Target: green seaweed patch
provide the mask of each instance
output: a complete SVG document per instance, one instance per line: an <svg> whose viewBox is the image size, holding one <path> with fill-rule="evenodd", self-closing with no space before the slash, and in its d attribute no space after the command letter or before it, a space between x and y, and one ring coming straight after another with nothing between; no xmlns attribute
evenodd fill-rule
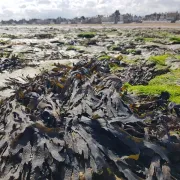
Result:
<svg viewBox="0 0 180 180"><path fill-rule="evenodd" d="M141 55L141 50L131 49L127 49L126 51L128 54Z"/></svg>
<svg viewBox="0 0 180 180"><path fill-rule="evenodd" d="M180 86L172 85L148 85L146 86L140 85L136 86L129 86L128 89L130 91L132 91L138 94L139 95L148 95L150 96L159 95L164 91L168 91L171 95L170 99L171 101L176 103L180 103Z"/></svg>
<svg viewBox="0 0 180 180"><path fill-rule="evenodd" d="M108 48L110 51L120 51L121 50L120 46L116 45L113 45Z"/></svg>
<svg viewBox="0 0 180 180"><path fill-rule="evenodd" d="M179 60L180 60L180 55L175 55L175 58Z"/></svg>
<svg viewBox="0 0 180 180"><path fill-rule="evenodd" d="M159 95L164 91L168 91L171 95L170 99L171 101L176 103L180 103L180 86L177 85L178 78L180 77L180 69L176 70L175 70L163 75L157 76L153 79L151 80L147 86L141 85L133 86L129 84L127 84L125 85L128 90L129 91L137 93L139 95L147 95L152 96Z"/></svg>
<svg viewBox="0 0 180 180"><path fill-rule="evenodd" d="M156 85L160 84L167 85L177 85L177 84L178 79L180 79L180 69L178 69L176 70L171 71L168 73L163 75L157 76L149 82L149 85Z"/></svg>
<svg viewBox="0 0 180 180"><path fill-rule="evenodd" d="M155 41L155 38L144 38L144 41L147 42L151 42Z"/></svg>
<svg viewBox="0 0 180 180"><path fill-rule="evenodd" d="M115 58L115 59L120 61L123 60L124 57L120 54L121 55L117 55Z"/></svg>
<svg viewBox="0 0 180 180"><path fill-rule="evenodd" d="M170 135L173 136L177 134L178 135L180 135L180 131L176 130L174 131L170 131Z"/></svg>
<svg viewBox="0 0 180 180"><path fill-rule="evenodd" d="M173 36L175 37L170 37L169 41L170 40L173 44L180 44L180 37L178 36Z"/></svg>
<svg viewBox="0 0 180 180"><path fill-rule="evenodd" d="M110 63L112 64L109 64L109 66L111 73L115 73L120 71L124 69L125 68L121 67L114 63Z"/></svg>
<svg viewBox="0 0 180 180"><path fill-rule="evenodd" d="M15 54L18 59L19 57L19 59L24 61L25 60L25 56L24 53L20 52L16 54Z"/></svg>
<svg viewBox="0 0 180 180"><path fill-rule="evenodd" d="M156 36L160 38L168 38L172 36L173 34L169 32L165 31L161 31L163 30L160 31L156 33L155 32L155 36Z"/></svg>
<svg viewBox="0 0 180 180"><path fill-rule="evenodd" d="M2 34L1 37L4 38L17 39L18 37L18 36L11 34ZM20 38L20 37L19 36L19 38Z"/></svg>
<svg viewBox="0 0 180 180"><path fill-rule="evenodd" d="M101 61L106 60L110 60L111 58L111 56L105 55L101 56L97 59Z"/></svg>
<svg viewBox="0 0 180 180"><path fill-rule="evenodd" d="M124 56L122 60L123 62L130 65L134 65L138 64L138 59L130 59L126 56Z"/></svg>
<svg viewBox="0 0 180 180"><path fill-rule="evenodd" d="M0 58L3 58L1 57L6 58L10 58L8 57L12 54L9 52L3 51L5 52L0 52Z"/></svg>
<svg viewBox="0 0 180 180"><path fill-rule="evenodd" d="M109 175L113 175L114 174L110 168L107 168L107 171Z"/></svg>
<svg viewBox="0 0 180 180"><path fill-rule="evenodd" d="M4 40L0 39L0 45L5 45L10 44L10 41L8 40Z"/></svg>
<svg viewBox="0 0 180 180"><path fill-rule="evenodd" d="M69 48L68 46L66 50L68 51L72 50L77 51L81 50L77 47L75 46L69 46Z"/></svg>
<svg viewBox="0 0 180 180"><path fill-rule="evenodd" d="M129 53L133 54L137 52L136 51L135 49L127 49L126 51Z"/></svg>
<svg viewBox="0 0 180 180"><path fill-rule="evenodd" d="M112 30L114 31L110 31L105 34L109 37L114 36L121 36L122 34L116 30Z"/></svg>
<svg viewBox="0 0 180 180"><path fill-rule="evenodd" d="M170 71L169 67L167 66L162 65L158 64L156 64L155 68L155 72L158 73L158 72L162 74L164 74Z"/></svg>
<svg viewBox="0 0 180 180"><path fill-rule="evenodd" d="M165 64L167 59L171 56L168 54L163 54L165 55L151 56L149 59L150 61L155 63L156 64L164 66L166 66L166 64Z"/></svg>
<svg viewBox="0 0 180 180"><path fill-rule="evenodd" d="M96 36L96 33L94 32L85 32L78 34L78 37L83 38L92 38Z"/></svg>

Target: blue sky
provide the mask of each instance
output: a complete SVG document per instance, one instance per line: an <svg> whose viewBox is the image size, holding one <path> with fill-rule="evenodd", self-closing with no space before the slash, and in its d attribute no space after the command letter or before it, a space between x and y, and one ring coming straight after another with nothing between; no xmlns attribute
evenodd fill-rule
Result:
<svg viewBox="0 0 180 180"><path fill-rule="evenodd" d="M27 18L25 19L34 18L54 18L59 16L69 18L85 15L83 16L91 16L99 14L109 15L117 9L122 13L126 13L129 12L133 14L143 15L148 14L154 12L160 12L175 11L180 10L180 0L0 0L0 20L5 20L13 18L14 19L18 19Z"/></svg>

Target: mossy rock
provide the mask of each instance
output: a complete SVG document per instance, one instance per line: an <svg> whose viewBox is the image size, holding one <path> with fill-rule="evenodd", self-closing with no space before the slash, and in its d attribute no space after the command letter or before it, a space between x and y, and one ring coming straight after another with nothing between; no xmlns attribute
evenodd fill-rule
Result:
<svg viewBox="0 0 180 180"><path fill-rule="evenodd" d="M10 34L2 34L1 37L4 38L17 39L18 37L16 35Z"/></svg>
<svg viewBox="0 0 180 180"><path fill-rule="evenodd" d="M139 95L141 95L154 96L162 94L160 93L166 91L170 93L170 99L171 101L179 104L180 102L180 86L176 84L180 76L180 69L174 71L173 71L172 71L168 73L163 75L157 76L153 79L151 80L147 86L142 85L132 86L128 84L126 84L126 86L130 92L131 91L136 93Z"/></svg>
<svg viewBox="0 0 180 180"><path fill-rule="evenodd" d="M83 38L92 38L96 36L96 33L92 32L85 32L78 34L78 37Z"/></svg>
<svg viewBox="0 0 180 180"><path fill-rule="evenodd" d="M140 59L128 59L126 56L125 59L124 57L122 61L127 64L130 65L134 65L138 64L138 60Z"/></svg>
<svg viewBox="0 0 180 180"><path fill-rule="evenodd" d="M81 50L76 50L80 53L85 53L87 51L83 50L79 49Z"/></svg>
<svg viewBox="0 0 180 180"><path fill-rule="evenodd" d="M67 47L66 51L74 50L75 51L79 51L80 49L75 46L71 46Z"/></svg>
<svg viewBox="0 0 180 180"><path fill-rule="evenodd" d="M10 44L10 41L8 40L0 40L0 45L5 45Z"/></svg>
<svg viewBox="0 0 180 180"><path fill-rule="evenodd" d="M35 34L35 37L39 39L49 39L54 38L54 35L49 33L44 33L40 34Z"/></svg>
<svg viewBox="0 0 180 180"><path fill-rule="evenodd" d="M112 63L110 64L109 65L109 66L111 73L115 73L123 70L124 68L120 66L116 65L118 64Z"/></svg>
<svg viewBox="0 0 180 180"><path fill-rule="evenodd" d="M170 93L171 97L170 98L171 101L176 103L180 103L180 86L176 86L160 85L148 85L146 86L140 85L136 86L130 86L128 89L131 91L133 91L140 95L147 95L149 96L160 95L161 93L166 91Z"/></svg>
<svg viewBox="0 0 180 180"><path fill-rule="evenodd" d="M140 41L140 42L144 41L144 38L142 37L137 37L136 36L135 41Z"/></svg>
<svg viewBox="0 0 180 180"><path fill-rule="evenodd" d="M171 37L170 40L172 43L173 44L180 44L180 37L174 36L176 37Z"/></svg>
<svg viewBox="0 0 180 180"><path fill-rule="evenodd" d="M112 51L121 51L123 49L119 46L117 45L113 45L108 48L108 49Z"/></svg>
<svg viewBox="0 0 180 180"><path fill-rule="evenodd" d="M0 55L1 58L9 58L9 57L11 54L11 52L3 51L5 52L1 52Z"/></svg>
<svg viewBox="0 0 180 180"><path fill-rule="evenodd" d="M125 51L127 51L127 53L135 55L141 55L142 51L140 50L133 49L129 49Z"/></svg>
<svg viewBox="0 0 180 180"><path fill-rule="evenodd" d="M110 60L111 58L111 56L105 55L101 56L97 59L100 61L106 60Z"/></svg>
<svg viewBox="0 0 180 180"><path fill-rule="evenodd" d="M157 39L156 38L148 37L137 37L136 36L135 41L140 42L153 42Z"/></svg>
<svg viewBox="0 0 180 180"><path fill-rule="evenodd" d="M156 64L163 65L161 66L166 66L166 60L171 56L168 54L163 54L165 55L151 56L149 59L150 61L155 63Z"/></svg>
<svg viewBox="0 0 180 180"><path fill-rule="evenodd" d="M155 40L155 38L144 38L144 41L147 42L154 42Z"/></svg>
<svg viewBox="0 0 180 180"><path fill-rule="evenodd" d="M97 45L97 40L95 39L88 39L85 43L85 45Z"/></svg>
<svg viewBox="0 0 180 180"><path fill-rule="evenodd" d="M148 83L151 85L160 84L173 85L178 85L176 84L177 82L177 81L180 77L180 69L176 69L178 70L173 70L165 74L158 76L157 76Z"/></svg>
<svg viewBox="0 0 180 180"><path fill-rule="evenodd" d="M52 44L57 44L59 46L64 45L66 43L56 40L51 41Z"/></svg>
<svg viewBox="0 0 180 180"><path fill-rule="evenodd" d="M116 57L115 55L115 59L120 61L124 58L123 57L122 55L117 55Z"/></svg>
<svg viewBox="0 0 180 180"><path fill-rule="evenodd" d="M160 75L168 73L170 71L168 66L165 66L157 64L156 66L155 64L155 70L154 71L155 75Z"/></svg>

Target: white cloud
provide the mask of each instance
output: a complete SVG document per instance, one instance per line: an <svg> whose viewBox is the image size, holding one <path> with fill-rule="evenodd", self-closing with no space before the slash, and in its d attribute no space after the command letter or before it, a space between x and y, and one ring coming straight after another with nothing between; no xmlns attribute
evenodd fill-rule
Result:
<svg viewBox="0 0 180 180"><path fill-rule="evenodd" d="M99 14L109 14L113 13L117 8L122 13L126 13L128 12L134 14L142 15L151 13L156 12L160 12L175 11L180 10L180 0L0 0L0 19L6 20L7 19L16 19L27 18L25 19L34 18L48 18L63 17L70 18L78 16L91 16Z"/></svg>

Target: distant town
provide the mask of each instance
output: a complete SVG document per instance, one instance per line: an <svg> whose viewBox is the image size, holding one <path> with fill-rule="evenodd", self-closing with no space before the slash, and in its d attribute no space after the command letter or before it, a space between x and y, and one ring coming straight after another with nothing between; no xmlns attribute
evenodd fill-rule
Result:
<svg viewBox="0 0 180 180"><path fill-rule="evenodd" d="M15 20L11 19L6 21L2 20L0 23L2 25L13 25L40 24L86 24L116 24L131 23L154 22L163 22L180 23L180 13L178 12L155 13L148 15L144 16L140 16L129 14L130 13L125 14L121 14L117 9L113 14L106 16L102 15L98 15L93 17L83 17L85 16L77 17L72 19L68 19L59 17L55 19L50 18L48 19L35 19L25 20L27 19Z"/></svg>

